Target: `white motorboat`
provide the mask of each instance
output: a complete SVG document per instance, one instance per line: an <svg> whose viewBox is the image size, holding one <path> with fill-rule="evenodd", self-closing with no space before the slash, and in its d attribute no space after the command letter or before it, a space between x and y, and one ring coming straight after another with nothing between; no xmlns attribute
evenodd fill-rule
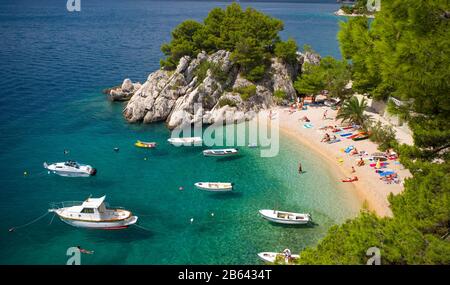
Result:
<svg viewBox="0 0 450 285"><path fill-rule="evenodd" d="M201 145L203 141L201 137L187 137L185 138L172 138L168 139L168 142L173 145L176 146L184 146L197 145Z"/></svg>
<svg viewBox="0 0 450 285"><path fill-rule="evenodd" d="M133 216L131 212L120 208L111 209L106 207L104 201L106 196L98 198L89 198L83 202L62 202L54 205L53 209L49 209L49 212L55 212L62 221L72 226L76 227L96 229L120 229L125 228L136 223L138 218L137 216Z"/></svg>
<svg viewBox="0 0 450 285"><path fill-rule="evenodd" d="M213 182L198 182L194 184L198 189L203 190L215 192L224 192L231 191L233 188L233 183Z"/></svg>
<svg viewBox="0 0 450 285"><path fill-rule="evenodd" d="M74 177L86 177L96 175L97 170L94 168L92 166L78 163L79 162L69 160L65 162L59 162L51 164L44 162L43 166L50 171L61 176Z"/></svg>
<svg viewBox="0 0 450 285"><path fill-rule="evenodd" d="M310 214L306 214L287 212L274 210L270 210L264 209L266 210L260 210L259 212L264 218L268 220L276 223L287 224L306 224L312 220L311 216Z"/></svg>
<svg viewBox="0 0 450 285"><path fill-rule="evenodd" d="M285 265L286 264L292 264L293 262L294 261L299 258L299 255L293 254L289 257L289 258L285 256L286 255L282 253L270 252L260 252L262 253L258 253L258 257L265 262L272 263L273 263L276 261L283 261Z"/></svg>
<svg viewBox="0 0 450 285"><path fill-rule="evenodd" d="M203 153L204 156L219 156L219 157L235 155L239 153L238 149L232 148L228 148L230 149L212 149L204 150Z"/></svg>

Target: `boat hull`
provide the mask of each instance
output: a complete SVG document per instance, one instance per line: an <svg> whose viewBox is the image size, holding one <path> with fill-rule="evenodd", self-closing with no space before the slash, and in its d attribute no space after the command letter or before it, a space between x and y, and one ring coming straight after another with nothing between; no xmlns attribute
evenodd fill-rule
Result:
<svg viewBox="0 0 450 285"><path fill-rule="evenodd" d="M207 184L209 183L199 182L194 184L196 188L197 188L200 190L212 192L228 192L233 190L233 185L231 182L229 187L216 188L212 188Z"/></svg>
<svg viewBox="0 0 450 285"><path fill-rule="evenodd" d="M263 261L269 263L273 263L275 262L278 255L279 255L283 256L284 262L284 264L290 264L292 263L292 259L294 260L299 258L299 255L291 255L291 261L287 262L286 262L284 257L282 253L268 252L260 252L262 253L258 253L258 257Z"/></svg>
<svg viewBox="0 0 450 285"><path fill-rule="evenodd" d="M203 141L200 137L197 137L193 138L171 138L167 140L168 142L174 146L202 146Z"/></svg>
<svg viewBox="0 0 450 285"><path fill-rule="evenodd" d="M238 150L234 149L224 149L222 150L207 150L203 151L203 155L205 156L218 157L223 157L236 155L238 154Z"/></svg>
<svg viewBox="0 0 450 285"><path fill-rule="evenodd" d="M50 172L57 175L65 177L90 177L91 175L91 174L83 172L73 172L59 171L51 170L49 169Z"/></svg>
<svg viewBox="0 0 450 285"><path fill-rule="evenodd" d="M260 210L259 212L263 218L267 220L275 223L291 225L302 225L307 224L309 223L311 219L310 219L309 215L305 215L305 218L301 220L299 219L294 220L283 218L279 218L273 215L273 211L269 210Z"/></svg>
<svg viewBox="0 0 450 285"><path fill-rule="evenodd" d="M126 219L117 221L106 222L86 221L71 219L69 219L59 216L60 219L67 224L76 227L80 228L101 229L107 230L122 229L126 228L136 223L138 219L138 217L134 216L132 216Z"/></svg>

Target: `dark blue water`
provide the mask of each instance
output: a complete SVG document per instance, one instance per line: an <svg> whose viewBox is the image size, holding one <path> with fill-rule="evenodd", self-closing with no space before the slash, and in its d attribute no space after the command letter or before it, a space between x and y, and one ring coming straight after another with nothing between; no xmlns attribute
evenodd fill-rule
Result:
<svg viewBox="0 0 450 285"><path fill-rule="evenodd" d="M125 76L143 82L148 74L159 67L160 44L170 39L170 30L186 18L201 20L214 6L225 7L228 2L182 1L119 1L81 0L82 12L68 13L65 1L8 1L0 2L0 173L0 247L2 264L64 264L67 258L65 254L67 248L79 244L96 252L91 256L84 256L82 262L86 264L218 264L257 263L256 252L281 250L288 246L295 251L316 243L329 227L355 214L359 206L354 196L336 189L329 172L322 167L324 163L286 137L282 138L280 154L273 158L262 159L254 150L246 149L240 158L227 161L204 158L197 150L173 148L165 143L170 134L163 124L145 125L128 125L121 116L122 104L109 103L101 93L101 89L121 83ZM245 3L285 21L284 38L294 37L300 45L307 43L323 55L340 56L336 39L339 19L331 14L338 6L334 4L256 2ZM30 226L9 234L8 229L27 222L45 213L51 201L82 200L91 194L95 197L105 194L112 205L124 206L140 216L139 224L151 231L134 227L120 232L87 231L70 227L49 216ZM271 225L257 216L257 209L275 207L296 211L312 212L318 225L310 228L288 228ZM48 175L41 166L44 161L61 161L69 158L94 165L99 171L95 178L72 179ZM236 193L229 195L212 195L193 189L192 183L203 180L228 180L237 183ZM158 150L151 151L135 148L132 143L137 139L159 142ZM299 177L295 170L299 159L310 173ZM111 150L116 146L121 148L117 154ZM63 155L64 149L70 149L70 155ZM184 185L185 191L177 190Z"/></svg>

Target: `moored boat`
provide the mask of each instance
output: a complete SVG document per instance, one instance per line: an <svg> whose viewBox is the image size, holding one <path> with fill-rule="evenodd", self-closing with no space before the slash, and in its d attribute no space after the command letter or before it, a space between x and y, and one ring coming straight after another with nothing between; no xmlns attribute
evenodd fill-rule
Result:
<svg viewBox="0 0 450 285"><path fill-rule="evenodd" d="M96 175L97 170L89 165L81 164L75 161L70 160L65 162L59 162L51 164L44 162L43 166L51 172L61 176L70 177L86 177Z"/></svg>
<svg viewBox="0 0 450 285"><path fill-rule="evenodd" d="M203 153L204 156L227 156L234 155L238 154L239 150L234 148L231 148L227 149L212 149L204 150Z"/></svg>
<svg viewBox="0 0 450 285"><path fill-rule="evenodd" d="M143 142L139 140L135 143L135 146L142 148L154 148L156 147L156 143L154 142Z"/></svg>
<svg viewBox="0 0 450 285"><path fill-rule="evenodd" d="M285 254L281 253L273 252L260 252L262 253L258 253L258 257L265 262L272 263L276 262L277 261L281 261L285 264L292 264L295 260L299 258L299 255L293 254L289 256L291 257L286 257Z"/></svg>
<svg viewBox="0 0 450 285"><path fill-rule="evenodd" d="M136 223L138 218L137 216L133 216L131 212L120 208L107 208L104 202L106 196L98 198L89 198L83 202L63 202L55 204L53 208L49 209L49 212L53 212L64 222L72 226L76 227L96 229L120 229L125 228Z"/></svg>
<svg viewBox="0 0 450 285"><path fill-rule="evenodd" d="M224 192L231 191L233 188L233 183L225 182L198 182L194 184L198 189L203 190L215 192Z"/></svg>
<svg viewBox="0 0 450 285"><path fill-rule="evenodd" d="M269 210L265 209L263 210L259 210L259 212L264 218L268 220L276 223L287 224L305 224L309 223L312 219L310 214L306 214L289 212L274 210Z"/></svg>
<svg viewBox="0 0 450 285"><path fill-rule="evenodd" d="M173 145L176 146L184 146L197 145L201 145L203 141L201 137L187 137L185 138L172 138L168 139L168 142Z"/></svg>

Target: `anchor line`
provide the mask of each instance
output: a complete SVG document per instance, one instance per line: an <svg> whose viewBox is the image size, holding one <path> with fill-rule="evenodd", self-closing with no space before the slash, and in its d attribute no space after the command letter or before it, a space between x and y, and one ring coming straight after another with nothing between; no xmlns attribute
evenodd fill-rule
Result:
<svg viewBox="0 0 450 285"><path fill-rule="evenodd" d="M25 224L10 228L9 231L11 232L17 229L23 228L28 226L40 220L45 217L45 216L49 214L49 212L47 212L43 215L42 215L35 219Z"/></svg>

